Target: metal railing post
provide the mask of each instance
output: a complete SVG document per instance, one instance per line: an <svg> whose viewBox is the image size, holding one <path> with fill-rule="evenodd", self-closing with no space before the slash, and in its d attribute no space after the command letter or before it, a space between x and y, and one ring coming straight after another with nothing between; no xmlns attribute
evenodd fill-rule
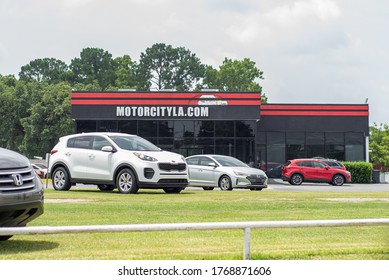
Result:
<svg viewBox="0 0 389 280"><path fill-rule="evenodd" d="M250 250L251 242L251 228L244 228L244 242L243 255L243 259L246 260L250 260L250 256L251 254Z"/></svg>

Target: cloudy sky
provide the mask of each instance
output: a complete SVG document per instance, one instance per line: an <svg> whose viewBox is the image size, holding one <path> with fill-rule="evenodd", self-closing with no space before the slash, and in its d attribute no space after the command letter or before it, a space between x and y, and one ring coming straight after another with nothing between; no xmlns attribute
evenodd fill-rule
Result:
<svg viewBox="0 0 389 280"><path fill-rule="evenodd" d="M37 58L53 57L70 64L72 58L78 57L82 49L88 47L103 48L115 57L127 54L137 61L141 52L156 43L170 44L174 47L184 47L197 55L202 62L218 68L225 57L235 59L251 58L264 73L265 80L260 81L270 103L298 103L355 104L365 103L367 97L370 108L370 123L389 123L389 39L387 28L389 24L389 2L383 0L224 0L45 0L0 0L1 17L0 56L0 75L18 74L22 66Z"/></svg>

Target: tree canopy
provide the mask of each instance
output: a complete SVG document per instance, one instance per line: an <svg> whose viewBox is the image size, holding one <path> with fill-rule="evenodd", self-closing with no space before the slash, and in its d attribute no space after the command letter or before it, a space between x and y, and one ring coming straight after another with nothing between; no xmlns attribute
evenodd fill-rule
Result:
<svg viewBox="0 0 389 280"><path fill-rule="evenodd" d="M116 77L117 63L113 60L112 56L109 52L102 49L96 48L84 48L80 54L80 58L75 58L71 61L70 68L72 71L72 80L76 83L90 84L96 81L102 90L104 90L115 83Z"/></svg>
<svg viewBox="0 0 389 280"><path fill-rule="evenodd" d="M58 83L66 80L67 78L69 68L66 63L60 60L53 58L45 58L41 59L39 58L30 62L29 64L22 66L19 75L20 80L28 82L33 81L39 82Z"/></svg>
<svg viewBox="0 0 389 280"><path fill-rule="evenodd" d="M244 91L256 91L261 92L262 88L256 80L263 79L263 72L256 67L256 63L252 61L248 58L244 58L242 61L225 58L222 65L217 70L210 66L207 67L203 83L206 87L220 90L221 91L241 92Z"/></svg>
<svg viewBox="0 0 389 280"><path fill-rule="evenodd" d="M179 91L183 91L193 89L195 85L204 75L205 67L197 56L186 49L182 47L174 48L170 45L160 43L154 45L141 54L138 69L138 74L139 80L143 83L139 84L139 90L146 90L155 89L159 90L166 89L175 89Z"/></svg>

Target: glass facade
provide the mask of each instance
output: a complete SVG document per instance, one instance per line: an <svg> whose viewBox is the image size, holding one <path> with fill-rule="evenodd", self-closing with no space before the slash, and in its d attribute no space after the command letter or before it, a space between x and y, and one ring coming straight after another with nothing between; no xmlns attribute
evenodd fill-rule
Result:
<svg viewBox="0 0 389 280"><path fill-rule="evenodd" d="M179 153L186 157L197 154L219 154L233 156L247 163L254 162L254 166L265 170L283 163L290 159L298 158L321 157L336 159L340 161L365 161L365 136L363 132L307 132L301 131L285 132L271 131L258 133L256 121L248 121L176 120L129 120L125 121L107 120L92 121L88 120L77 120L76 125L77 132L107 131L135 134L147 139L163 149Z"/></svg>
<svg viewBox="0 0 389 280"><path fill-rule="evenodd" d="M146 120L110 121L93 121L77 120L76 127L77 132L107 131L128 133L138 135L150 141L165 150L176 152L186 156L198 154L221 154L236 157L245 162L248 163L254 160L255 152L255 141L256 121L213 121L205 120L201 121L185 120Z"/></svg>
<svg viewBox="0 0 389 280"><path fill-rule="evenodd" d="M283 163L290 159L299 158L324 157L334 159L341 161L365 161L365 136L363 132L260 132L261 136L257 136L256 149L256 158L261 169L265 170Z"/></svg>

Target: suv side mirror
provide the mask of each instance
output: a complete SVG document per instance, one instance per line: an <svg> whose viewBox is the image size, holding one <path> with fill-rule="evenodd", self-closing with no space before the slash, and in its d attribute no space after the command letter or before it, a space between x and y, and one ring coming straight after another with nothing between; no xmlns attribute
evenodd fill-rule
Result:
<svg viewBox="0 0 389 280"><path fill-rule="evenodd" d="M101 150L105 152L116 152L112 146L103 146Z"/></svg>

